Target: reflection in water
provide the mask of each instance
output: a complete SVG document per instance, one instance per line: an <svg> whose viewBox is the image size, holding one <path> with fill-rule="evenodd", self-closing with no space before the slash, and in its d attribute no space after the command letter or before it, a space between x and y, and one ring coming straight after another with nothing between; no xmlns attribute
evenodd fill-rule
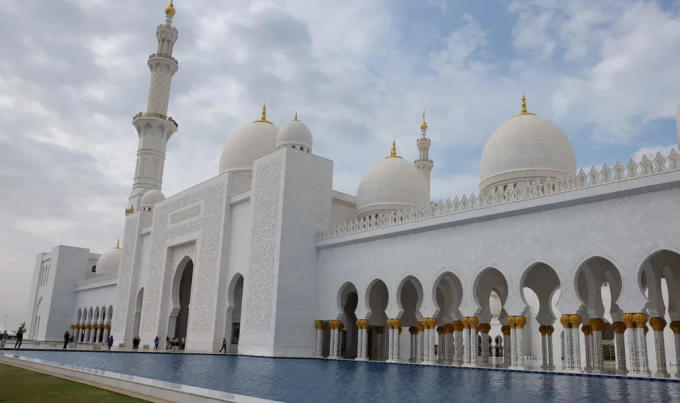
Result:
<svg viewBox="0 0 680 403"><path fill-rule="evenodd" d="M238 356L171 354L40 351L20 351L21 355L62 363L157 379L235 393L290 402L341 402L374 401L404 402L411 401L467 401L540 402L547 401L570 402L587 400L591 403L613 401L625 402L662 401L680 401L680 387L678 383L575 376L534 374L409 365L395 365L373 362L335 361L304 359L275 359Z"/></svg>

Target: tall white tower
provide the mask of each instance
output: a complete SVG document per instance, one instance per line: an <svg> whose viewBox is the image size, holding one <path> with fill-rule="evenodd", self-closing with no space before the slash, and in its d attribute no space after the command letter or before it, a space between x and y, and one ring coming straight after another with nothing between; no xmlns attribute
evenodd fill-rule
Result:
<svg viewBox="0 0 680 403"><path fill-rule="evenodd" d="M429 159L429 149L432 141L426 137L428 126L425 119L425 112L423 112L422 118L422 122L420 127L421 131L421 137L418 138L417 145L419 152L419 159L415 161L415 165L418 170L424 174L426 182L428 197L430 194L430 176L433 165L433 161Z"/></svg>
<svg viewBox="0 0 680 403"><path fill-rule="evenodd" d="M166 17L165 24L158 25L156 33L158 44L157 52L149 56L147 63L151 73L151 79L146 113L141 112L133 117L133 124L137 131L139 138L135 175L126 213L130 213L139 210L141 198L146 191L153 189L161 190L166 148L167 143L173 133L177 132L178 126L176 121L167 115L171 83L171 79L178 69L178 62L172 55L174 45L178 37L178 30L171 24L176 11L171 0L165 11Z"/></svg>

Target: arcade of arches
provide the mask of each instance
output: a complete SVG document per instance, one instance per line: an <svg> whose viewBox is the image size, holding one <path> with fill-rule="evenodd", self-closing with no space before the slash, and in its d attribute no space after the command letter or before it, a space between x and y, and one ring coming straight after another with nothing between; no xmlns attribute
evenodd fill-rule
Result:
<svg viewBox="0 0 680 403"><path fill-rule="evenodd" d="M607 259L597 256L585 260L576 270L573 283L580 305L569 312L558 312L557 305L562 285L554 268L544 263L535 263L525 270L520 281L520 293L524 308L519 312L505 312L509 295L508 282L500 269L492 267L482 270L475 279L472 294L476 307L466 313L460 310L465 290L454 272L444 272L431 284L422 284L414 275L405 276L394 290L380 279L374 279L364 290L360 290L351 282L345 282L337 292L337 318L315 321L316 335L315 355L319 357L365 360L400 361L433 364L522 368L644 375L670 377L666 353L672 349L680 363L680 254L663 249L650 255L638 269L638 286L648 302L636 312L623 312L617 303L623 289L623 279L617 267ZM431 312L423 312L423 287L431 287L435 309ZM654 354L656 365L650 365L649 354ZM673 375L680 377L680 370Z"/></svg>
<svg viewBox="0 0 680 403"><path fill-rule="evenodd" d="M102 306L100 307L79 308L76 315L76 323L70 326L74 341L80 343L105 343L110 335L111 325L111 321L113 314L113 306Z"/></svg>

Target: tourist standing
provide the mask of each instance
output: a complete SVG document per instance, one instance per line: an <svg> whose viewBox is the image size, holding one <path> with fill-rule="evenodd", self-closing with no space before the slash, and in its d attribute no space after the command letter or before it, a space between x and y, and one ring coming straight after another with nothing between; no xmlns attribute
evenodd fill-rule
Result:
<svg viewBox="0 0 680 403"><path fill-rule="evenodd" d="M220 353L224 352L225 354L227 351L227 349L226 338L223 338L221 347L219 351Z"/></svg>
<svg viewBox="0 0 680 403"><path fill-rule="evenodd" d="M64 350L67 349L71 336L68 330L64 333L64 343L63 348Z"/></svg>
<svg viewBox="0 0 680 403"><path fill-rule="evenodd" d="M114 338L113 335L109 335L108 339L107 340L108 351L111 351L112 346L114 342Z"/></svg>
<svg viewBox="0 0 680 403"><path fill-rule="evenodd" d="M20 349L22 344L23 339L23 335L25 331L25 323L22 323L18 329L16 333L16 340L14 348L16 349Z"/></svg>
<svg viewBox="0 0 680 403"><path fill-rule="evenodd" d="M158 350L159 342L160 341L159 336L156 336L154 339L154 350Z"/></svg>

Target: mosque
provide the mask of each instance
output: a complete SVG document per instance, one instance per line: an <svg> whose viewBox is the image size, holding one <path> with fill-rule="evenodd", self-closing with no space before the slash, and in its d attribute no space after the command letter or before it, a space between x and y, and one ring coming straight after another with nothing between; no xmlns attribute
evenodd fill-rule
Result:
<svg viewBox="0 0 680 403"><path fill-rule="evenodd" d="M484 366L677 377L680 358L680 190L680 155L678 151L579 170L569 138L554 124L529 111L523 97L520 111L493 131L481 155L479 192L437 202L430 199L431 143L425 118L414 136L420 157L413 164L399 156L396 145L363 176L356 196L332 190L333 162L313 153L313 133L297 117L279 127L267 119L266 106L258 119L233 132L223 147L217 175L169 197L161 192L166 146L179 124L167 114L172 77L178 70L178 61L171 55L179 33L173 25L175 10L171 2L165 11L166 21L157 27L158 49L147 58L151 76L147 108L131 119L139 137L135 175L124 213L122 243L100 255L81 247L57 246L36 258L30 301L28 335L38 341L58 340L68 328L82 345L102 343L112 333L118 349L129 348L134 337L139 336L144 350L158 337L193 352L217 352L225 338L230 353L283 357L319 357L469 366Z"/></svg>

